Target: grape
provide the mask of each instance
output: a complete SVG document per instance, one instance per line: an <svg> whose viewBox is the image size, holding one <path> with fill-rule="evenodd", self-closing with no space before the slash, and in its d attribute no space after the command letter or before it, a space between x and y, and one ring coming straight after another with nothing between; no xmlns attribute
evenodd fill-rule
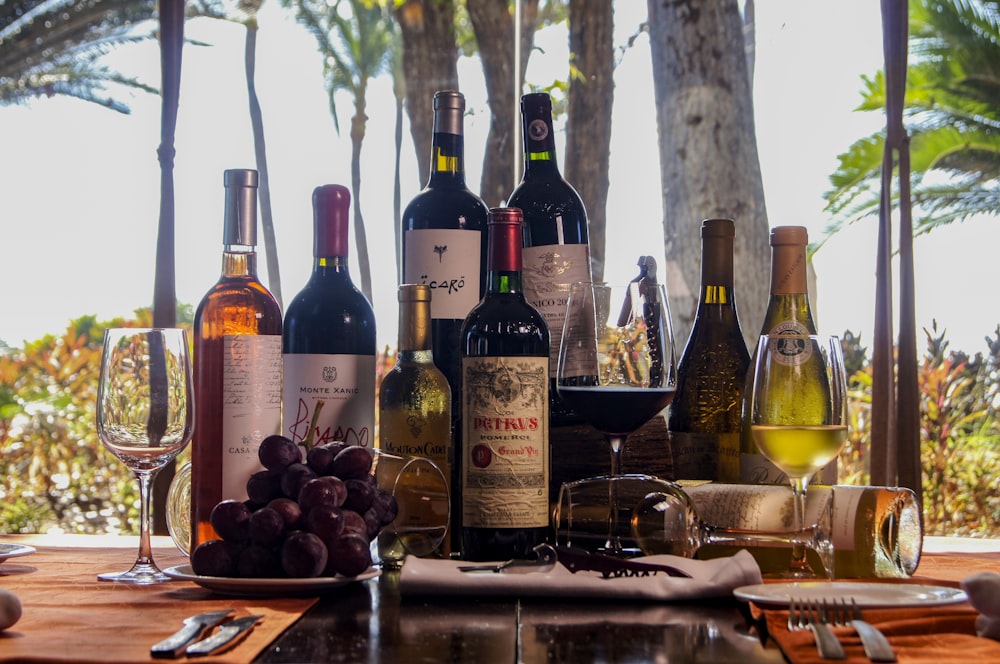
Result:
<svg viewBox="0 0 1000 664"><path fill-rule="evenodd" d="M242 578L268 578L278 576L281 568L277 552L273 549L256 544L252 544L240 552L236 560L236 574Z"/></svg>
<svg viewBox="0 0 1000 664"><path fill-rule="evenodd" d="M249 534L249 523L251 512L247 505L241 501L231 500L224 500L215 506L210 515L210 523L218 535L224 540L238 543L247 541Z"/></svg>
<svg viewBox="0 0 1000 664"><path fill-rule="evenodd" d="M354 533L349 533L337 538L331 545L325 573L332 576L339 573L345 576L356 576L364 572L371 566L372 562L369 541L362 536Z"/></svg>
<svg viewBox="0 0 1000 664"><path fill-rule="evenodd" d="M347 492L347 497L343 504L345 508L362 514L372 507L376 490L367 480L361 479L349 479L344 482Z"/></svg>
<svg viewBox="0 0 1000 664"><path fill-rule="evenodd" d="M373 461L372 454L368 449L357 446L347 446L337 454L332 465L332 473L343 480L364 478L369 474Z"/></svg>
<svg viewBox="0 0 1000 664"><path fill-rule="evenodd" d="M254 544L264 547L275 546L280 543L285 534L285 522L283 516L273 509L264 507L251 514L248 528L250 541Z"/></svg>
<svg viewBox="0 0 1000 664"><path fill-rule="evenodd" d="M347 531L349 530L363 536L367 534L367 525L363 516L354 511L343 509L344 525L344 530Z"/></svg>
<svg viewBox="0 0 1000 664"><path fill-rule="evenodd" d="M347 444L339 441L333 441L333 442L321 444L310 449L307 454L307 464L320 476L333 474L331 469L333 460L336 456Z"/></svg>
<svg viewBox="0 0 1000 664"><path fill-rule="evenodd" d="M282 475L280 471L266 470L262 470L252 474L247 481L246 488L249 500L256 504L263 505L282 495L281 484L281 479Z"/></svg>
<svg viewBox="0 0 1000 664"><path fill-rule="evenodd" d="M325 476L309 480L303 485L296 500L303 512L307 514L310 510L321 505L330 505L337 507L343 505L347 495L347 489L344 482L334 476Z"/></svg>
<svg viewBox="0 0 1000 664"><path fill-rule="evenodd" d="M378 514L374 508L371 508L363 513L362 516L366 524L366 535L370 541L372 539L380 532L382 525Z"/></svg>
<svg viewBox="0 0 1000 664"><path fill-rule="evenodd" d="M398 503L395 497L390 493L379 488L376 492L373 503L373 508L379 516L382 525L386 525L392 522L396 517L398 513Z"/></svg>
<svg viewBox="0 0 1000 664"><path fill-rule="evenodd" d="M294 578L310 578L318 576L324 571L328 558L327 546L313 533L298 531L288 536L282 546L281 553L281 565L287 575Z"/></svg>
<svg viewBox="0 0 1000 664"><path fill-rule="evenodd" d="M280 497L274 499L267 504L267 507L275 511L282 516L286 531L291 531L300 528L303 514L301 509L297 502L287 497Z"/></svg>
<svg viewBox="0 0 1000 664"><path fill-rule="evenodd" d="M299 446L290 439L284 436L275 434L267 437L262 440L258 448L258 458L260 462L266 469L280 471L295 463L301 462L302 454Z"/></svg>
<svg viewBox="0 0 1000 664"><path fill-rule="evenodd" d="M200 544L193 552L191 558L192 569L196 575L229 577L234 576L236 570L233 554L233 548L221 540L209 540Z"/></svg>
<svg viewBox="0 0 1000 664"><path fill-rule="evenodd" d="M342 534L345 524L344 514L341 508L328 505L322 505L309 511L306 521L306 528L321 539L327 545Z"/></svg>
<svg viewBox="0 0 1000 664"><path fill-rule="evenodd" d="M285 496L294 500L298 498L299 493L303 485L309 481L317 477L314 471L304 464L298 463L292 463L285 471L281 478L281 488Z"/></svg>

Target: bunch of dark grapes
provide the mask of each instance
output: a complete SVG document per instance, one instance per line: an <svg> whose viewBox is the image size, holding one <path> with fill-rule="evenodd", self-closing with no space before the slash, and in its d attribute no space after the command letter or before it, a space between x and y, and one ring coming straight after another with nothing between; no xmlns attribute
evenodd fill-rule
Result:
<svg viewBox="0 0 1000 664"><path fill-rule="evenodd" d="M300 447L287 437L272 434L261 442L257 456L265 469L252 474L246 485L248 501L225 500L216 505L211 514L212 526L221 539L205 541L196 548L191 557L193 571L198 575L250 578L345 576L357 576L371 566L370 543L382 527L392 522L398 510L394 497L377 486L370 472L373 458L369 450L339 442L326 443L311 448L303 459Z"/></svg>

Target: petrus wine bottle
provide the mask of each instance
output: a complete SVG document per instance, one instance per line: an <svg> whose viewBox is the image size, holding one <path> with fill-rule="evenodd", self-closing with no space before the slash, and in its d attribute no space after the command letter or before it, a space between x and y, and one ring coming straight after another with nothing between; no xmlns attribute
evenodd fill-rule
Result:
<svg viewBox="0 0 1000 664"><path fill-rule="evenodd" d="M453 404L459 404L461 330L464 319L483 296L485 284L488 209L484 202L466 186L464 159L464 96L456 91L438 91L434 97L434 123L429 180L425 188L408 203L402 214L402 283L426 284L432 290L431 311L431 333L434 361L444 374L450 385ZM453 411L453 431L457 438L461 434L456 421L458 413L456 407Z"/></svg>
<svg viewBox="0 0 1000 664"><path fill-rule="evenodd" d="M821 535L833 544L833 570L835 578L907 578L915 572L921 556L922 540L921 510L913 491L907 488L874 486L814 485L810 488L804 524L809 527L822 523ZM749 531L791 531L792 496L786 487L710 484L684 488L701 519L712 526ZM760 541L759 545L747 547L765 573L787 571L790 548ZM698 550L697 557L708 558L734 554L736 546L709 544ZM811 561L817 573L824 573L818 557Z"/></svg>
<svg viewBox="0 0 1000 664"><path fill-rule="evenodd" d="M282 372L281 355L282 312L274 297L258 279L256 249L258 172L249 169L224 171L225 200L224 209L222 275L198 304L193 325L193 371L195 400L195 429L193 437L191 479L192 539L189 550L193 551L200 543L217 537L210 523L211 510L223 499L246 500L246 479L261 468L256 451L262 439L280 431Z"/></svg>
<svg viewBox="0 0 1000 664"><path fill-rule="evenodd" d="M312 198L314 213L314 258L312 274L304 287L288 305L284 320L283 343L284 386L283 393L283 433L307 449L319 444L336 440L364 447L374 447L376 323L371 305L352 281L348 267L348 233L350 192L341 185L325 185L315 188Z"/></svg>
<svg viewBox="0 0 1000 664"><path fill-rule="evenodd" d="M549 332L543 316L525 301L522 281L521 210L514 208L495 208L490 211L487 293L466 319L462 331L461 461L462 557L469 560L500 560L529 557L534 546L546 540L549 527L549 498L550 454L548 432Z"/></svg>
<svg viewBox="0 0 1000 664"><path fill-rule="evenodd" d="M702 269L700 298L693 326L678 366L677 391L671 404L668 419L668 430L675 478L738 482L740 475L740 441L742 400L750 358L739 323L734 288L733 251L735 223L728 219L707 219L702 222Z"/></svg>
<svg viewBox="0 0 1000 664"><path fill-rule="evenodd" d="M806 249L808 242L807 228L799 226L781 226L771 229L770 240L772 254L770 295L761 334L776 335L786 334L799 335L816 334L816 328L808 294ZM741 433L740 466L740 482L755 484L788 484L787 476L760 451L751 434L749 424L744 421ZM812 480L833 485L836 481L836 458Z"/></svg>
<svg viewBox="0 0 1000 664"><path fill-rule="evenodd" d="M568 406L560 401L555 385L556 367L570 287L575 282L591 280L587 213L580 195L562 176L558 167L550 96L546 93L532 93L521 96L521 109L524 162L523 178L506 203L523 211L523 284L526 300L544 316L551 335L550 372L550 418L553 426L579 421Z"/></svg>
<svg viewBox="0 0 1000 664"><path fill-rule="evenodd" d="M456 496L452 488L456 484L454 454L451 431L451 390L446 378L433 362L430 309L432 294L429 286L421 284L403 284L398 288L399 326L396 363L383 377L379 392L379 448L398 455L425 457L435 462L445 476L453 503L451 513L455 521L458 511L454 503ZM440 551L443 556L450 553L456 528L450 526ZM399 546L395 541L386 541L386 546ZM380 547L385 539L380 535Z"/></svg>

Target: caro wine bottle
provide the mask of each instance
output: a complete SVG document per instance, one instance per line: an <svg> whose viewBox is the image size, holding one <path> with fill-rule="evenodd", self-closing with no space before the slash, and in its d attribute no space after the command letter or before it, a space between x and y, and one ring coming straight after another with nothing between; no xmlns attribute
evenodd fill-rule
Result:
<svg viewBox="0 0 1000 664"><path fill-rule="evenodd" d="M562 176L558 167L550 96L546 93L532 93L522 96L520 105L522 124L524 167L522 180L509 197L508 206L522 209L524 219L523 232L523 284L526 301L543 315L551 335L550 370L550 416L553 427L579 421L570 408L559 399L555 385L556 367L570 286L575 282L591 281L587 212L580 195Z"/></svg>
<svg viewBox="0 0 1000 664"><path fill-rule="evenodd" d="M451 431L451 391L446 377L433 363L430 310L432 295L429 286L420 284L404 284L398 288L399 326L396 364L383 377L379 391L379 448L396 455L425 457L435 462L445 476L452 501L451 515L457 515L454 490L456 469ZM455 528L451 524L439 552L446 556L453 548ZM386 546L398 546L395 542L387 541ZM386 558L388 552L382 552L382 559ZM380 548L385 540L380 536Z"/></svg>
<svg viewBox="0 0 1000 664"><path fill-rule="evenodd" d="M525 301L522 282L521 211L515 208L496 208L490 211L487 291L481 302L471 311L462 328L461 475L462 557L469 560L500 560L529 557L534 546L545 541L549 531L549 487L550 457L548 431L549 331L542 315Z"/></svg>
<svg viewBox="0 0 1000 664"><path fill-rule="evenodd" d="M225 202L224 207L222 275L198 304L193 325L193 371L195 400L195 425L191 455L191 552L200 543L217 537L210 523L210 514L215 505L225 499L246 500L246 478L261 468L256 451L262 439L280 431L282 370L281 355L282 311L274 297L258 279L256 249L258 172L248 169L224 171Z"/></svg>
<svg viewBox="0 0 1000 664"><path fill-rule="evenodd" d="M702 222L702 269L700 298L692 330L679 362L677 390L669 410L668 429L675 478L739 482L741 411L744 388L750 357L739 323L734 291L733 246L736 226L731 219L707 219Z"/></svg>
<svg viewBox="0 0 1000 664"><path fill-rule="evenodd" d="M434 122L429 180L425 188L408 203L402 214L402 283L425 284L431 289L431 336L434 361L449 382L453 404L458 404L459 392L461 329L463 321L484 294L487 241L486 233L488 209L484 202L466 186L464 158L464 123L465 97L458 91L438 91L434 97ZM453 409L453 431L458 437L457 410Z"/></svg>
<svg viewBox="0 0 1000 664"><path fill-rule="evenodd" d="M353 283L348 268L348 233L350 192L342 185L324 185L315 189L312 198L314 213L314 258L312 274L304 287L289 304L285 315L282 345L284 376L282 429L284 434L307 449L334 440L369 448L374 446L376 325L373 310L368 300Z"/></svg>

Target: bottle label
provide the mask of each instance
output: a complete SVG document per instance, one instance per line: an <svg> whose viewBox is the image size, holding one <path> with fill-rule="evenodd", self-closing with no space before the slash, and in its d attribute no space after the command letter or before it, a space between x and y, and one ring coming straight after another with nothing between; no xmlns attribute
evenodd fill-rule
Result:
<svg viewBox="0 0 1000 664"><path fill-rule="evenodd" d="M809 330L802 324L797 321L787 320L774 326L769 333L770 339L771 353L777 363L786 366L801 366L811 358L813 351L812 346L802 339L780 339L781 335L806 335L810 334Z"/></svg>
<svg viewBox="0 0 1000 664"><path fill-rule="evenodd" d="M285 354L283 358L284 368L284 433L294 441L310 447L333 441L343 441L350 445L374 447L375 359L374 355Z"/></svg>
<svg viewBox="0 0 1000 664"><path fill-rule="evenodd" d="M669 432L670 448L673 466L673 476L677 479L690 479L713 480L718 478L723 467L729 468L739 463L739 433L713 433Z"/></svg>
<svg viewBox="0 0 1000 664"><path fill-rule="evenodd" d="M710 484L683 488L691 500L700 519L710 526L760 532L788 532L794 530L794 514L793 495L790 487ZM808 528L826 522L826 516L833 509L831 487L816 486L810 488L807 494L803 525ZM775 542L761 542L762 546L775 546ZM853 521L850 533L853 538ZM841 507L838 499L837 508Z"/></svg>
<svg viewBox="0 0 1000 664"><path fill-rule="evenodd" d="M223 340L222 453L222 497L240 500L246 499L246 481L249 476L262 468L258 458L258 447L263 438L281 431L282 341L281 335L225 335Z"/></svg>
<svg viewBox="0 0 1000 664"><path fill-rule="evenodd" d="M463 526L487 528L524 528L543 527L549 525L548 360L543 357L484 357L480 358L463 358L462 510Z"/></svg>
<svg viewBox="0 0 1000 664"><path fill-rule="evenodd" d="M431 319L464 319L480 299L481 231L450 229L417 229L405 231L404 252L404 283L425 284L432 289L431 310Z"/></svg>
<svg viewBox="0 0 1000 664"><path fill-rule="evenodd" d="M789 481L788 476L766 457L762 454L740 453L740 482L744 484L778 484L787 485Z"/></svg>
<svg viewBox="0 0 1000 664"><path fill-rule="evenodd" d="M855 534L858 508L865 493L865 487L839 485L834 488L835 509L833 513L833 518L831 538L835 551L852 551L856 549Z"/></svg>
<svg viewBox="0 0 1000 664"><path fill-rule="evenodd" d="M550 357L549 372L554 376L556 372L567 302L572 283L590 280L589 248L587 244L562 244L525 247L522 252L523 268L523 287L526 301L542 314L550 333Z"/></svg>

